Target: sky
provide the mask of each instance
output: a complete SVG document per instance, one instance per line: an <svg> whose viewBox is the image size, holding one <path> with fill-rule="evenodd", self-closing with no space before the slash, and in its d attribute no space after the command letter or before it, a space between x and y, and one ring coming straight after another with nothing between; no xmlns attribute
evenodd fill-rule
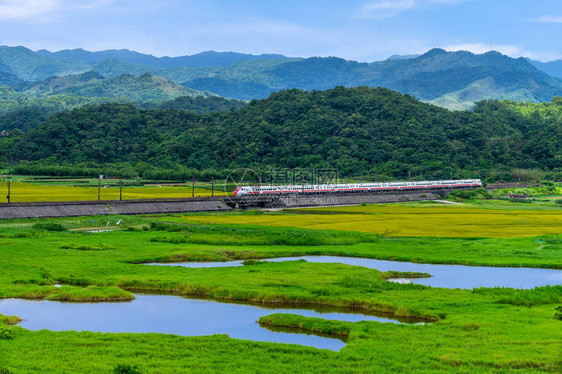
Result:
<svg viewBox="0 0 562 374"><path fill-rule="evenodd" d="M172 56L189 55L209 50L257 54L274 53L298 57L335 56L351 60L369 62L383 60L394 54L419 54L435 47L451 50L468 50L475 53L483 53L493 49L513 57L523 56L543 61L562 59L562 0L255 0L0 0L0 45L24 46L33 50L46 49L53 51L78 48L94 51L109 49L128 49L157 56Z"/></svg>

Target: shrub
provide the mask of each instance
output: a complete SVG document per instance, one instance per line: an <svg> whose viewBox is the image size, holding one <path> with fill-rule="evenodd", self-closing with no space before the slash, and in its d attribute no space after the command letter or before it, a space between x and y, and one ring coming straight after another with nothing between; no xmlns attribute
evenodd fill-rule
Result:
<svg viewBox="0 0 562 374"><path fill-rule="evenodd" d="M177 232L182 231L183 227L180 225L176 224L172 224L157 222L151 222L150 225L150 229L156 231L160 231Z"/></svg>
<svg viewBox="0 0 562 374"><path fill-rule="evenodd" d="M117 374L140 374L139 366L138 365L120 364L119 364L114 367L114 373Z"/></svg>
<svg viewBox="0 0 562 374"><path fill-rule="evenodd" d="M558 320L562 320L562 305L560 305L555 308L555 309L557 312L555 314L555 318L560 319Z"/></svg>
<svg viewBox="0 0 562 374"><path fill-rule="evenodd" d="M10 340L14 339L15 335L13 331L13 330L10 329L0 328L0 340Z"/></svg>
<svg viewBox="0 0 562 374"><path fill-rule="evenodd" d="M452 191L451 190L450 195L457 198L458 199L468 199L472 200L479 199L487 199L491 197L491 196L487 190L483 188L477 188L479 189L471 190L458 190Z"/></svg>
<svg viewBox="0 0 562 374"><path fill-rule="evenodd" d="M115 249L115 247L111 245L110 245L102 243L98 244L90 245L85 245L65 244L61 245L61 248L64 249L87 250L98 251L102 250L106 250Z"/></svg>
<svg viewBox="0 0 562 374"><path fill-rule="evenodd" d="M68 230L62 224L54 223L37 223L32 226L32 228L36 230L51 231L63 231Z"/></svg>

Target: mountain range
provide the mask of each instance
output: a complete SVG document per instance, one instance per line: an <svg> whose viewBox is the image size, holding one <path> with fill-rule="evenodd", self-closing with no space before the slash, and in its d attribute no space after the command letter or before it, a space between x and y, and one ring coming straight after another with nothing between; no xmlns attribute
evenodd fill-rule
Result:
<svg viewBox="0 0 562 374"><path fill-rule="evenodd" d="M2 91L34 101L55 96L71 97L76 102L119 100L134 102L163 101L182 96L215 95L243 100L260 99L280 90L291 88L306 90L324 90L339 86L351 87L358 86L385 87L449 109L461 110L472 108L476 102L488 99L507 99L517 101L544 102L562 94L562 61L544 63L521 58L515 59L493 51L482 54L474 54L466 51L450 52L440 49L433 49L421 55L393 56L386 60L372 63L362 63L334 57L291 58L276 54L249 55L232 52L205 52L190 56L170 57L158 57L127 50L112 50L93 52L78 49L53 52L42 50L35 52L23 47L11 47L1 46L0 51L0 85L12 87Z"/></svg>

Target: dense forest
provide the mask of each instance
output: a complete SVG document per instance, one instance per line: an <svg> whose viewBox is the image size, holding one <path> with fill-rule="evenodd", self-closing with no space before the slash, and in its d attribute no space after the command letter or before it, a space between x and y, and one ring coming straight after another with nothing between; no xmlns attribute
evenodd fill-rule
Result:
<svg viewBox="0 0 562 374"><path fill-rule="evenodd" d="M235 167L249 167L261 170L272 168L337 168L341 176L375 175L380 179L417 177L434 178L477 176L490 179L509 178L512 168L539 169L552 173L562 169L562 97L540 104L499 101L480 102L473 111L452 112L387 89L363 87L353 88L337 87L326 91L283 90L263 100L254 100L241 109L202 114L176 109L172 105L167 109L139 109L132 105L114 103L89 106L55 114L35 128L16 130L0 138L0 159L3 165L21 173L84 174L94 175L103 169L115 176L135 176L177 179L187 179L194 175L223 176Z"/></svg>

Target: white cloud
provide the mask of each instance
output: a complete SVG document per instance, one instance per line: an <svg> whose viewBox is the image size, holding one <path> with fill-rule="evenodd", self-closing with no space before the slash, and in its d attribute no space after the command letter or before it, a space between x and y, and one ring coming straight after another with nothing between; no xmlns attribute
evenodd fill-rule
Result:
<svg viewBox="0 0 562 374"><path fill-rule="evenodd" d="M448 51L459 51L463 50L478 54L485 53L491 51L497 51L508 56L513 57L520 57L522 56L527 57L534 58L534 55L523 47L515 45L505 45L478 43L464 43L466 44L447 45L442 48Z"/></svg>
<svg viewBox="0 0 562 374"><path fill-rule="evenodd" d="M80 1L56 0L0 0L0 20L28 18L34 16L51 13L55 11L66 10L72 10L91 9L115 2L117 0L84 0Z"/></svg>
<svg viewBox="0 0 562 374"><path fill-rule="evenodd" d="M390 0L388 1L381 1L365 5L357 16L357 18L365 18L380 19L389 18L394 16L408 9L412 8L415 4L414 0L398 0L394 1Z"/></svg>
<svg viewBox="0 0 562 374"><path fill-rule="evenodd" d="M419 6L425 4L453 4L468 1L470 0L381 0L364 5L355 17L356 18L381 19L393 17L405 11Z"/></svg>
<svg viewBox="0 0 562 374"><path fill-rule="evenodd" d="M59 6L59 2L56 0L0 0L0 20L5 19L24 18L40 14L47 13L55 9Z"/></svg>
<svg viewBox="0 0 562 374"><path fill-rule="evenodd" d="M534 20L535 22L550 23L562 23L562 16L542 16L535 19Z"/></svg>

